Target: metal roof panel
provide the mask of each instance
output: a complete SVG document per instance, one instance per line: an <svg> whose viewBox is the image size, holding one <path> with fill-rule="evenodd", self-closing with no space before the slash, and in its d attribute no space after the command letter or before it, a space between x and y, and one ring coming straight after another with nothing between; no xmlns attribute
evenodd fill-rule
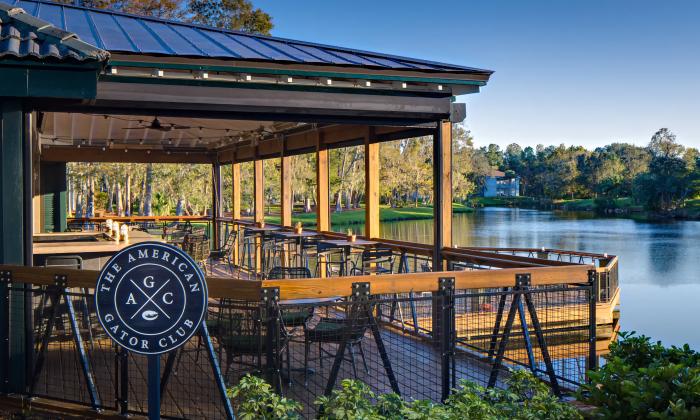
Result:
<svg viewBox="0 0 700 420"><path fill-rule="evenodd" d="M115 19L123 30L132 43L136 45L141 52L148 53L171 54L173 51L162 44L160 40L149 31L140 20L122 16L115 16Z"/></svg>
<svg viewBox="0 0 700 420"><path fill-rule="evenodd" d="M239 34L229 34L229 36L249 48L267 57L272 60L287 61L303 61L297 59L274 48L259 39L251 36L246 36Z"/></svg>
<svg viewBox="0 0 700 420"><path fill-rule="evenodd" d="M199 50L202 51L201 56L214 57L238 58L236 54L222 46L208 37L198 28L185 25L170 25L170 27L195 45L196 45Z"/></svg>
<svg viewBox="0 0 700 420"><path fill-rule="evenodd" d="M166 43L169 49L173 51L175 55L201 55L202 51L200 50L188 40L172 28L172 26L161 22L151 21L143 21L146 26L157 36L164 42Z"/></svg>
<svg viewBox="0 0 700 420"><path fill-rule="evenodd" d="M99 46L101 41L98 38L92 27L87 14L85 11L76 9L66 9L65 12L64 17L66 25L65 29L76 34L82 40L95 46Z"/></svg>

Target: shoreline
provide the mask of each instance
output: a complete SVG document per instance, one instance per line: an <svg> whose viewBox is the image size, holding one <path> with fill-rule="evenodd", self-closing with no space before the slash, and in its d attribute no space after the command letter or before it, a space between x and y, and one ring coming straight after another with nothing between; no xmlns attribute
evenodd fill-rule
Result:
<svg viewBox="0 0 700 420"><path fill-rule="evenodd" d="M381 205L380 212L380 222L391 222L421 220L428 220L433 218L433 206L405 207L392 208ZM357 209L345 210L341 212L331 212L331 224L344 226L347 225L357 225L364 224L365 220L365 211L362 207ZM294 213L292 216L293 223L300 222L306 227L316 225L316 215L314 211L309 213ZM458 203L453 203L453 213L470 213L475 211L475 209ZM280 215L266 215L265 221L271 223L280 223Z"/></svg>
<svg viewBox="0 0 700 420"><path fill-rule="evenodd" d="M656 222L679 220L696 221L700 220L700 199L687 200L685 207L676 210L671 213L659 213L634 204L631 198L626 197L611 199L569 199L559 200L539 199L531 197L493 198L476 197L471 200L471 204L476 208L493 207L519 208L550 211L577 212L591 213L598 217L611 217L626 218L643 221Z"/></svg>

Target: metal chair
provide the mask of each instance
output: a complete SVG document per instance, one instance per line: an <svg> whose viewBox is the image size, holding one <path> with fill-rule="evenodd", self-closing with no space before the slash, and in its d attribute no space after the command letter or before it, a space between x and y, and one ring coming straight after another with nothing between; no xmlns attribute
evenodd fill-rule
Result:
<svg viewBox="0 0 700 420"><path fill-rule="evenodd" d="M382 274L389 274L393 273L395 260L393 250L388 248L372 248L363 250L359 264L353 263L353 267L351 270L351 275Z"/></svg>
<svg viewBox="0 0 700 420"><path fill-rule="evenodd" d="M344 276L346 273L347 262L346 258L345 249L342 247L327 243L322 240L317 239L312 242L316 244L316 271L317 277L322 270L325 270L327 276L334 276L332 275Z"/></svg>
<svg viewBox="0 0 700 420"><path fill-rule="evenodd" d="M209 239L204 235L198 235L192 234L190 235L186 235L183 242L183 249L206 273L208 272L207 268L208 264L209 256L211 252Z"/></svg>
<svg viewBox="0 0 700 420"><path fill-rule="evenodd" d="M344 355L333 354L323 348L323 344L335 344L339 346L344 342L349 352L349 360L352 366L354 376L357 377L357 370L355 356L355 349L358 348L366 373L369 374L369 372L364 351L362 344L365 334L370 327L370 320L365 314L357 313L351 310L347 318L332 318L322 317L316 326L305 330L305 351L304 356L305 386L308 386L308 368L310 347L314 343L318 343L319 362L323 368L323 359L328 358L342 357L346 360Z"/></svg>
<svg viewBox="0 0 700 420"><path fill-rule="evenodd" d="M223 245L218 249L211 251L210 256L211 260L224 260L228 263L229 271L233 275L233 263L232 259L233 249L237 239L237 231L230 231L227 236L225 240Z"/></svg>
<svg viewBox="0 0 700 420"><path fill-rule="evenodd" d="M294 341L294 337L299 329L306 332L307 324L314 314L314 306L297 306L299 307L290 306L280 311L280 317L282 324L282 330L288 343L295 342L303 342L301 341ZM311 271L306 267L279 267L272 268L268 274L267 278L271 280L278 279L304 279L311 278ZM286 345L287 370L288 382L291 386L291 362L290 345Z"/></svg>
<svg viewBox="0 0 700 420"><path fill-rule="evenodd" d="M215 318L207 321L208 327L218 342L225 355L224 362L226 366L224 376L227 377L236 357L241 366L252 367L254 372L259 373L263 372L263 357L268 355L267 347L268 319L267 315L258 302L244 301L232 299L222 299L219 306L219 310ZM282 326L278 324L282 340L279 344L278 353L271 356L278 360L288 344ZM277 380L282 384L281 369L276 369ZM244 362L243 357L252 357L252 362Z"/></svg>

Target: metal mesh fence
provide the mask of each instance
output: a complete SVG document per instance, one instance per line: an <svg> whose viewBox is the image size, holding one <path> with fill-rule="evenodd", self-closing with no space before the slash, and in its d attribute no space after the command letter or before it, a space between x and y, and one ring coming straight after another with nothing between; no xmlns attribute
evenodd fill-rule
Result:
<svg viewBox="0 0 700 420"><path fill-rule="evenodd" d="M220 375L227 387L234 385L246 374L262 375L286 396L302 403L305 418L317 415L316 399L337 387L345 377L364 381L377 395L395 391L407 399L441 400L463 378L485 385L501 386L509 368L531 368L540 378L569 391L585 380L585 373L595 349L595 313L590 313L593 284L493 289L453 290L448 287L438 292L412 292L374 296L359 282L352 297L247 301L231 299L211 299L206 325L210 336L195 336L179 350L161 357L163 383L162 415L171 418L226 418L226 408L217 381ZM31 351L25 352L30 361L19 367L28 371L27 394L72 402L124 412L143 414L147 412L147 361L143 356L118 352L97 322L91 289L64 289L58 286L31 287L29 317L10 316L11 328L31 328ZM11 284L11 299L24 303L25 285ZM220 362L220 372L213 362Z"/></svg>

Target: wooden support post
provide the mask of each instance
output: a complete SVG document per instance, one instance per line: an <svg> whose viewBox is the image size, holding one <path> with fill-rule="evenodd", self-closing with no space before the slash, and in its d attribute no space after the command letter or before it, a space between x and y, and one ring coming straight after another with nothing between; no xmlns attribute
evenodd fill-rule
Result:
<svg viewBox="0 0 700 420"><path fill-rule="evenodd" d="M317 189L316 200L317 206L316 210L317 220L317 232L330 231L329 189L329 173L328 150L322 143L322 134L317 130L316 159L317 157L316 172ZM318 276L324 279L327 275L327 266L324 255L319 255L319 271Z"/></svg>
<svg viewBox="0 0 700 420"><path fill-rule="evenodd" d="M264 200L264 164L263 160L258 159L254 161L254 223L260 223L264 222L265 213ZM258 273L262 270L262 242L260 238L257 238L255 245L255 272Z"/></svg>
<svg viewBox="0 0 700 420"><path fill-rule="evenodd" d="M321 232L330 230L329 192L329 171L328 150L322 143L321 133L317 131L317 147L316 151L317 163L316 167L317 187L317 198L316 196L317 207L316 211L317 215L317 231Z"/></svg>
<svg viewBox="0 0 700 420"><path fill-rule="evenodd" d="M433 271L440 271L446 269L441 254L442 248L452 246L452 132L452 124L448 121L439 121L433 139L433 154L434 230Z"/></svg>
<svg viewBox="0 0 700 420"><path fill-rule="evenodd" d="M263 160L255 160L254 163L254 220L256 223L263 222L265 214L264 199L264 187Z"/></svg>
<svg viewBox="0 0 700 420"><path fill-rule="evenodd" d="M240 220L241 216L241 172L240 163L232 163L232 221ZM239 261L239 242L241 233L239 230L237 239L234 243L233 250L233 260L236 265ZM237 226L232 226L231 229L237 229Z"/></svg>
<svg viewBox="0 0 700 420"><path fill-rule="evenodd" d="M286 156L281 156L281 189L280 187L281 194L281 224L284 226L292 226L292 214L293 206L292 187L291 183L292 179L291 170L291 158Z"/></svg>
<svg viewBox="0 0 700 420"><path fill-rule="evenodd" d="M371 137L374 131L369 126L365 138L365 219L365 235L368 239L380 237L380 219L379 196L379 143L371 143Z"/></svg>
<svg viewBox="0 0 700 420"><path fill-rule="evenodd" d="M219 249L221 247L220 234L220 229L219 220L222 215L222 196L221 191L222 187L221 172L221 165L217 162L212 165L212 239L215 249Z"/></svg>

